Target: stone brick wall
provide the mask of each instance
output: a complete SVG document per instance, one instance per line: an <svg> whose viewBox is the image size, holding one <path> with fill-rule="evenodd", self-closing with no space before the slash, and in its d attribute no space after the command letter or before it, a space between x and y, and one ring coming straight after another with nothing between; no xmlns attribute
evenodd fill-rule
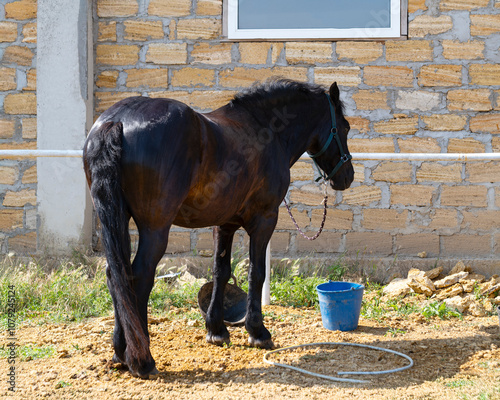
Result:
<svg viewBox="0 0 500 400"><path fill-rule="evenodd" d="M2 0L0 6L0 149L35 149L37 132L36 123L36 53L37 30L36 26L37 6L36 0L26 0L10 1ZM36 162L31 160L0 159L0 252L33 253L36 249L37 242L36 191L37 181Z"/></svg>
<svg viewBox="0 0 500 400"><path fill-rule="evenodd" d="M180 100L201 111L208 111L223 105L238 91L254 82L275 75L327 85L335 80L339 83L351 127L350 152L500 152L500 0L408 0L408 40L364 41L265 41L229 42L222 38L222 0L94 0L95 55L95 115L99 114L118 100L131 95L166 96ZM430 258L472 257L494 260L500 252L500 162L417 162L355 161L356 180L351 189L337 193L329 191L331 205L323 235L312 243L298 235L284 208L272 241L273 254L294 257L312 253L326 256L344 254L351 256L414 258L425 251ZM36 0L0 0L0 148L36 148ZM0 251L32 252L36 245L36 165L34 161L0 160ZM297 222L312 235L322 221L322 192L313 182L315 173L309 160L300 160L292 170L292 184L288 196ZM213 247L210 229L191 231L175 227L171 235L168 252L184 255L208 251ZM236 239L236 245L247 248L249 239L242 231Z"/></svg>
<svg viewBox="0 0 500 400"><path fill-rule="evenodd" d="M488 0L409 0L408 40L364 41L284 41L229 42L222 40L222 0L97 0L98 30L96 53L96 113L101 112L119 99L134 94L175 98L203 111L222 106L239 90L254 82L275 75L327 85L336 80L340 85L351 127L350 151L355 152L491 152L500 150L500 54L500 2ZM331 206L324 233L313 243L298 235L284 208L271 244L274 254L294 256L313 252L384 257L415 257L425 251L428 257L460 257L493 258L500 253L500 164L495 162L419 162L355 161L356 181L346 192L329 192ZM319 228L322 215L322 191L313 182L314 173L310 160L300 160L292 170L292 184L288 197L298 223L311 233ZM211 232L207 230L189 231L176 228L171 236L168 252L210 251L212 245ZM248 239L242 233L236 242L246 248Z"/></svg>

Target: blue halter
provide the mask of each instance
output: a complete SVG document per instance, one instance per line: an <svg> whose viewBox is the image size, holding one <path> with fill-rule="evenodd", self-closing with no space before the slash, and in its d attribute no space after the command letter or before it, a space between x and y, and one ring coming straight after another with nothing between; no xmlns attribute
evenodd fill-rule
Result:
<svg viewBox="0 0 500 400"><path fill-rule="evenodd" d="M338 171L341 167L341 166L353 158L351 155L344 152L338 133L336 125L335 109L330 96L328 93L325 93L328 99L329 103L332 123L332 127L330 131L330 134L322 149L317 153L310 156L315 163L318 169L320 176L316 179L316 183L322 179L326 181L331 179ZM325 153L325 152L331 143L334 137L336 140L341 157L340 160L331 172L327 176L321 169L317 163L315 159Z"/></svg>

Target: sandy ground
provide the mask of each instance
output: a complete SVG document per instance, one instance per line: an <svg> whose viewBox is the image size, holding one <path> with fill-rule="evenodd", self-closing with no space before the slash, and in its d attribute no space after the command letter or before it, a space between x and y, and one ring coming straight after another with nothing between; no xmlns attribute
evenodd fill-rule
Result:
<svg viewBox="0 0 500 400"><path fill-rule="evenodd" d="M268 306L264 308L266 325L270 330L278 347L317 342L343 342L369 344L405 353L413 359L415 364L412 368L392 374L369 377L366 383L338 383L263 363L263 357L266 351L247 347L245 328L230 328L232 344L222 348L205 343L205 328L194 310L175 310L164 317L152 317L150 321L152 352L161 373L157 380L141 380L133 377L118 364L111 364L113 317L97 318L83 323L22 326L15 332L20 345L55 349L49 358L16 359L16 394L7 391L7 359L1 359L2 390L0 394L25 399L49 398L54 399L238 399L324 398L415 399L463 399L467 398L500 399L500 331L498 317L467 317L445 321L438 319L427 320L416 314L409 317L393 316L378 322L361 319L357 330L350 332L329 331L323 328L319 311L312 309L299 309ZM394 355L364 348L337 346L323 346L270 355L271 360L301 367L315 372L336 376L336 371L383 370L405 366L407 361Z"/></svg>

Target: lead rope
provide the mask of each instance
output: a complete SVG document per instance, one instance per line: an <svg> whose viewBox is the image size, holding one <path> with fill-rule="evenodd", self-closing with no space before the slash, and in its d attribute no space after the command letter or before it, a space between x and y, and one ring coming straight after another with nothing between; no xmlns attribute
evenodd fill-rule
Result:
<svg viewBox="0 0 500 400"><path fill-rule="evenodd" d="M298 224L293 216L289 205L284 198L284 200L283 200L286 208L291 219L299 233L306 239L311 241L317 239L320 235L324 227L325 221L326 221L327 209L327 200L328 202L327 187L325 182L324 187L324 201L323 199L324 208L322 221L320 227L318 231L314 236L310 237L305 234L300 228Z"/></svg>

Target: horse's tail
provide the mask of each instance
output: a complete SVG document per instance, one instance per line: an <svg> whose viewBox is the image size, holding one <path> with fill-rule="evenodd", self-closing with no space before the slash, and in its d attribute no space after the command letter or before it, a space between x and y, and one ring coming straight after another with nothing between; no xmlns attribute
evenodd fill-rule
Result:
<svg viewBox="0 0 500 400"><path fill-rule="evenodd" d="M121 122L106 122L89 136L84 149L84 165L94 205L102 226L102 239L108 264L106 272L110 291L114 296L115 316L121 324L125 335L127 360L121 361L134 364L133 360L146 361L149 353L144 355L144 349L148 347L149 340L142 327L132 286L133 275L130 258L131 254L130 237L128 229L128 222L129 218L121 187L120 167L122 148L123 126ZM138 367L138 365L129 365L129 367Z"/></svg>

